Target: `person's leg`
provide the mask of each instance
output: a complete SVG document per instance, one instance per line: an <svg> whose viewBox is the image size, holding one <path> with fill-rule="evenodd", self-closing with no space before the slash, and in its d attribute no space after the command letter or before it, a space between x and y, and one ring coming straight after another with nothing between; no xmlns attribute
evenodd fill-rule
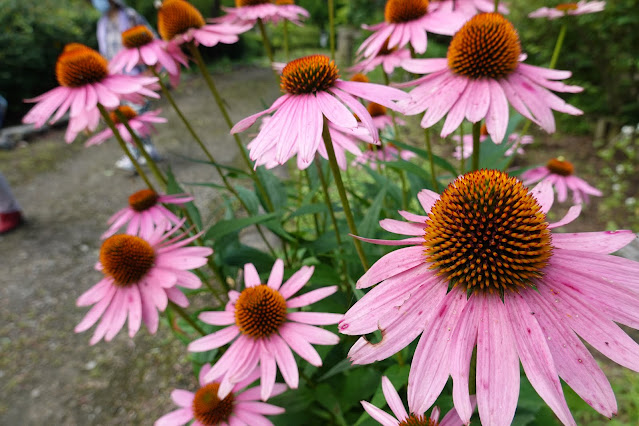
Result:
<svg viewBox="0 0 639 426"><path fill-rule="evenodd" d="M13 195L11 191L8 183L2 174L0 172L0 234L14 229L22 223L22 216L20 207Z"/></svg>

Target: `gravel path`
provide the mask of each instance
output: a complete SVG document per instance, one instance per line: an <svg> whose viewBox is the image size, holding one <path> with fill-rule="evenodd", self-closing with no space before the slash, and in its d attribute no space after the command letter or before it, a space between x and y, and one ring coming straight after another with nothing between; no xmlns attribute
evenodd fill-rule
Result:
<svg viewBox="0 0 639 426"><path fill-rule="evenodd" d="M87 344L93 330L77 335L72 331L88 309L75 307L77 297L100 279L100 274L92 269L98 257L101 233L105 230L108 217L125 205L129 194L145 186L140 179L114 169L114 161L122 155L114 142L86 149L79 143L65 146L62 131L57 129L10 152L0 152L0 168L10 181L28 219L26 226L0 238L0 425L89 425L150 424L161 415L173 409L169 394L174 387L190 387L195 384L184 348L163 325L154 337L143 328L132 341L123 331L110 343L101 342L92 348ZM189 76L174 94L179 105L221 163L238 165L235 144L202 79ZM226 98L234 121L256 112L278 95L278 88L269 70L248 68L216 77L219 89ZM216 181L212 167L187 161L183 157L202 158L198 148L168 105L159 102L169 123L162 126L154 141L181 182ZM198 205L206 214L215 203L216 192L209 188L193 187Z"/></svg>

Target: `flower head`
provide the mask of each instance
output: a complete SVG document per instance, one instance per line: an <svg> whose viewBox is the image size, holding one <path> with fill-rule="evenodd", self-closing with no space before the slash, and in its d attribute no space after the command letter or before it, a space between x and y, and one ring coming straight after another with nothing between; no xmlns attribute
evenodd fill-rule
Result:
<svg viewBox="0 0 639 426"><path fill-rule="evenodd" d="M473 17L454 35L448 50L447 58L436 59L408 60L402 65L407 71L430 74L404 85L419 85L411 93L411 100L407 103L405 113L414 114L426 111L421 123L422 127L429 128L448 114L441 133L442 137L448 136L460 125L464 117L474 124L485 118L488 132L497 144L504 138L508 122L508 101L520 113L550 133L556 131L552 110L580 116L582 111L570 105L550 91L577 93L581 91L580 87L566 85L557 81L571 76L570 72L537 67L521 63L523 57L518 35L513 25L501 15L496 13L485 13Z"/></svg>
<svg viewBox="0 0 639 426"><path fill-rule="evenodd" d="M126 234L137 235L141 233L149 234L153 228L160 227L167 231L174 225L181 224L181 220L162 204L181 206L188 202L193 200L193 197L186 194L163 195L149 189L144 189L131 194L128 199L129 205L113 215L108 221L111 226L101 237L103 239L115 234L120 228L127 224Z"/></svg>
<svg viewBox="0 0 639 426"><path fill-rule="evenodd" d="M194 393L186 390L176 389L171 394L172 399L180 408L167 414L156 421L153 426L181 426L193 421L193 425L201 426L226 425L248 425L271 424L264 416L280 414L284 412L283 408L257 401L259 389L255 387L244 389L259 378L259 371L255 371L245 379L234 385L230 393L224 398L217 397L220 384L219 377L206 378L211 369L210 364L205 364L200 371L199 376L200 388ZM272 396L283 393L286 389L285 385L276 383L273 388Z"/></svg>
<svg viewBox="0 0 639 426"><path fill-rule="evenodd" d="M35 98L24 101L37 103L23 118L23 123L31 123L40 128L48 121L52 123L57 121L70 109L70 119L65 138L68 143L72 142L80 131L85 129L96 130L100 115L97 105L100 104L107 108L116 108L122 100L140 102L144 96L157 98L159 97L152 89L157 81L155 77L130 76L111 73L108 68L108 61L96 51L78 42L66 45L56 63L55 73L59 86Z"/></svg>
<svg viewBox="0 0 639 426"><path fill-rule="evenodd" d="M571 3L563 3L551 8L547 7L543 7L532 12L527 16L530 18L547 18L551 20L559 18L568 15L577 15L601 12L604 10L606 2L604 1L592 1L580 0L582 1Z"/></svg>
<svg viewBox="0 0 639 426"><path fill-rule="evenodd" d="M129 126L134 130L137 135L141 138L147 137L155 131L153 123L165 123L168 121L164 118L159 116L162 110L149 111L139 115L133 108L127 105L120 105L117 109L127 118ZM89 138L85 143L86 146L98 145L114 136L110 127L105 129ZM120 120L117 114L110 112L110 118L115 124L118 131L124 140L129 143L133 143L132 137L124 125Z"/></svg>
<svg viewBox="0 0 639 426"><path fill-rule="evenodd" d="M434 407L430 416L424 414L426 410L415 411L409 406L410 414L407 413L399 395L388 378L385 376L382 377L382 388L385 398L395 417L394 418L379 408L366 401L361 401L361 403L367 413L374 419L384 426L460 426L464 424L454 409L450 410L442 420L439 420L440 410L438 407Z"/></svg>
<svg viewBox="0 0 639 426"><path fill-rule="evenodd" d="M425 53L427 46L427 32L446 35L453 35L463 24L466 18L453 12L432 7L429 0L387 0L385 8L385 22L370 26L363 26L374 33L364 41L357 51L366 58L375 57L384 49L403 49L409 42L417 53Z"/></svg>
<svg viewBox="0 0 639 426"><path fill-rule="evenodd" d="M417 196L427 215L399 212L408 222L386 219L379 223L387 231L410 237L402 240L362 240L385 245L410 245L381 257L358 281L357 288L366 288L378 284L348 311L339 326L341 333L363 335L380 329L384 338L373 345L362 338L350 349L349 356L355 364L365 364L387 358L407 345L421 334L412 362L408 386L409 408L420 412L433 403L451 375L453 380L453 398L457 412L465 424L469 422L472 410L468 381L473 348L477 347L477 405L482 424L507 425L511 423L517 404L521 363L531 384L564 424L573 425L574 421L565 401L559 376L596 410L609 417L616 412L616 403L608 381L580 337L611 359L636 371L639 367L639 346L614 323L639 327L636 309L639 303L639 263L609 255L637 238L631 231L555 234L554 229L576 219L581 206L573 206L563 220L548 224L546 215L553 202L552 187L542 183L529 192L518 180L498 171L480 170L459 177L440 195L426 189Z"/></svg>
<svg viewBox="0 0 639 426"><path fill-rule="evenodd" d="M289 312L289 310L307 306L329 296L337 290L336 286L320 288L292 298L307 282L314 272L314 267L303 267L282 285L284 266L282 261L277 259L266 284L262 283L253 264L246 264L244 270L245 289L241 292L229 291L229 301L224 311L203 312L199 318L206 323L228 327L192 342L188 347L189 351L201 352L214 349L233 341L230 347L212 368L206 379L224 375L219 392L220 398L225 398L234 383L242 380L259 365L261 377L261 396L264 401L272 394L277 365L289 388L297 388L299 379L297 367L291 349L312 365L322 366L321 357L310 344L331 345L337 344L339 339L334 333L312 325L326 325L335 324L342 318L341 314L300 311Z"/></svg>
<svg viewBox="0 0 639 426"><path fill-rule="evenodd" d="M137 65L142 64L149 66L156 67L158 71L162 68L166 69L173 82L179 81L180 65L188 66L188 60L182 51L174 44L156 38L149 28L144 25L138 25L127 30L122 33L122 43L123 47L114 57L109 64L109 68L114 72L131 72Z"/></svg>
<svg viewBox="0 0 639 426"><path fill-rule="evenodd" d="M560 203L566 201L568 190L572 191L573 196L572 198L575 203L588 202L589 195L598 196L603 196L602 192L590 185L584 180L578 177L574 173L574 165L562 157L550 159L545 166L540 167L529 170L523 173L522 177L524 184L529 185L537 182L544 181L550 183L555 189L557 193L557 198Z"/></svg>
<svg viewBox="0 0 639 426"><path fill-rule="evenodd" d="M532 144L534 141L532 136L528 135L521 135L517 133L511 133L508 138L507 143L510 147L505 151L504 156L509 157L514 154L524 155L524 151L522 147L524 145ZM472 134L465 134L462 141L458 135L453 135L452 138L457 144L454 152L452 155L457 159L468 158L472 155L473 149L473 138ZM482 124L480 131L480 142L484 142L489 137L485 124Z"/></svg>
<svg viewBox="0 0 639 426"><path fill-rule="evenodd" d="M467 19L468 19L477 14L483 12L494 12L494 0L431 0L431 8L439 10L444 10L462 15ZM510 12L502 0L499 5L499 13L503 14L507 14Z"/></svg>
<svg viewBox="0 0 639 426"><path fill-rule="evenodd" d="M197 44L201 44L208 47L211 47L219 43L232 44L239 40L238 35L248 30L251 27L246 25L224 24L207 24L199 11L186 0L164 0L161 6L158 10L158 31L162 39L178 44L186 43L192 41Z"/></svg>
<svg viewBox="0 0 639 426"><path fill-rule="evenodd" d="M204 266L212 250L206 247L184 247L198 236L186 238L182 235L174 236L184 221L165 233L165 226L160 226L154 229L143 227L138 235L122 234L113 235L102 242L99 259L96 269L105 275L98 283L79 297L77 301L78 306L94 305L75 329L76 333L85 331L99 321L94 334L90 341L92 345L104 338L108 342L119 332L128 318L129 337L134 337L143 321L151 333L156 333L158 325L158 312L166 309L169 300L182 307L188 306L188 300L176 286L193 289L202 286L199 278L188 270Z"/></svg>
<svg viewBox="0 0 639 426"><path fill-rule="evenodd" d="M354 98L359 97L373 101L392 109L398 109L394 101L404 99L408 96L400 90L375 84L340 80L338 70L333 61L323 55L312 55L289 62L283 69L281 79L281 89L286 93L276 100L270 108L242 120L233 127L232 133L244 131L263 115L274 112L273 116L251 143L250 158L256 162L256 166L273 162L283 164L297 153L298 157L297 165L302 169L310 165L322 141L322 134L324 119L344 129L355 129L362 126L371 134L373 143L379 143L379 135L369 111ZM362 121L360 125L354 114Z"/></svg>
<svg viewBox="0 0 639 426"><path fill-rule="evenodd" d="M227 15L221 17L212 19L213 22L237 24L242 25L249 25L249 28L254 26L259 19L265 22L269 22L276 24L283 20L291 21L297 25L301 25L301 20L308 18L310 15L308 11L291 0L273 2L270 0L235 0L236 8L223 7Z"/></svg>

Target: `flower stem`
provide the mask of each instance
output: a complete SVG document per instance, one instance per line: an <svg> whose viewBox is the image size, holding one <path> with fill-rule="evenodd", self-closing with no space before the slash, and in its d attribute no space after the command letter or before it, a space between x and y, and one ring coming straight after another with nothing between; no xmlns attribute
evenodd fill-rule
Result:
<svg viewBox="0 0 639 426"><path fill-rule="evenodd" d="M180 316L192 327L199 333L203 336L206 336L207 333L185 312L183 308L177 305L173 302L169 301L170 308Z"/></svg>
<svg viewBox="0 0 639 426"><path fill-rule="evenodd" d="M494 0L494 12L497 13L499 12L499 6L500 0Z"/></svg>
<svg viewBox="0 0 639 426"><path fill-rule="evenodd" d="M315 231L316 237L319 237L321 233L319 220L318 213L314 213L313 216L315 228ZM310 176L310 175L307 168L305 172L306 179L308 184L309 190L310 192L312 189L312 184ZM313 202L315 202L316 197L313 197Z"/></svg>
<svg viewBox="0 0 639 426"><path fill-rule="evenodd" d="M566 23L562 23L562 25L555 45L550 63L548 68L554 69L557 63L559 56L565 37L567 31L567 27Z"/></svg>
<svg viewBox="0 0 639 426"><path fill-rule="evenodd" d="M323 172L321 163L317 157L315 161L318 174L325 197L324 197L329 213L332 222L335 230L338 246L341 246L342 243L337 222L331 200L330 198L328 185L325 177Z"/></svg>
<svg viewBox="0 0 639 426"><path fill-rule="evenodd" d="M127 147L125 142L115 124L111 119L109 115L104 106L99 103L97 105L100 112L103 118L107 125L111 130L123 151L128 157L132 163L135 168L137 172L144 181L149 188L155 192L157 192L138 162L132 154Z"/></svg>
<svg viewBox="0 0 639 426"><path fill-rule="evenodd" d="M232 129L233 125L227 110L211 76L207 69L203 59L196 45L190 42L188 46L214 98L229 128ZM237 134L233 134L233 136L243 159L259 192L267 205L268 210L272 212L274 208L269 196L257 175L250 160L247 156L241 141Z"/></svg>
<svg viewBox="0 0 639 426"><path fill-rule="evenodd" d="M329 36L329 40L331 59L335 60L335 13L334 0L328 0Z"/></svg>
<svg viewBox="0 0 639 426"><path fill-rule="evenodd" d="M261 35L265 51L270 61L269 68L274 61L274 57L272 48L263 22L261 18L257 18L257 22Z"/></svg>
<svg viewBox="0 0 639 426"><path fill-rule="evenodd" d="M481 121L477 121L479 122L473 123L472 131L473 141L472 164L472 171L476 171L479 169L480 147L481 123Z"/></svg>
<svg viewBox="0 0 639 426"><path fill-rule="evenodd" d="M289 60L289 39L288 24L288 20L284 20L283 23L283 41L285 56L286 61L288 62Z"/></svg>
<svg viewBox="0 0 639 426"><path fill-rule="evenodd" d="M432 151L432 148L430 132L427 128L424 132L425 136L425 141L429 159L431 176L432 180L433 188L437 193L439 190L439 186L435 170L434 159Z"/></svg>
<svg viewBox="0 0 639 426"><path fill-rule="evenodd" d="M167 183L167 179L159 169L156 163L146 150L140 138L134 130L132 129L128 120L126 117L120 110L116 109L115 113L119 120L125 127L133 139L135 143L137 148L145 159L147 164L151 170L157 180L166 188Z"/></svg>
<svg viewBox="0 0 639 426"><path fill-rule="evenodd" d="M353 236L357 236L358 234L343 182L341 177L341 173L337 162L333 145L329 130L327 120L324 119L323 131L322 133L323 139L329 159L329 162L343 207L349 229ZM356 250L362 264L365 270L368 270L369 266L364 253L363 249L359 240L355 238L353 238Z"/></svg>
<svg viewBox="0 0 639 426"><path fill-rule="evenodd" d="M459 128L459 135L461 143L460 148L460 166L462 174L465 173L465 165L464 148L464 144L463 139L464 141L464 135L463 124L461 124Z"/></svg>

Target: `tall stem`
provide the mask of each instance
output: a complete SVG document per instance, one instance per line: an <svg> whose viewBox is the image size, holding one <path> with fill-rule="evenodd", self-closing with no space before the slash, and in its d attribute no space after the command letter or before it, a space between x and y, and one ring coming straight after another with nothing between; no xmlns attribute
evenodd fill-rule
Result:
<svg viewBox="0 0 639 426"><path fill-rule="evenodd" d="M257 18L257 22L261 35L265 51L269 59L271 65L274 61L274 57L272 48L263 22L261 18Z"/></svg>
<svg viewBox="0 0 639 426"><path fill-rule="evenodd" d="M284 20L283 23L283 41L285 56L286 61L288 62L289 60L289 39L288 24L288 20Z"/></svg>
<svg viewBox="0 0 639 426"><path fill-rule="evenodd" d="M135 143L137 148L145 159L147 164L151 170L157 180L166 188L167 183L167 179L159 169L155 161L146 150L141 140L135 131L131 127L129 121L119 109L115 109L115 113L119 120L125 127L133 139Z"/></svg>
<svg viewBox="0 0 639 426"><path fill-rule="evenodd" d="M97 105L100 112L103 118L107 125L111 130L123 151L128 157L132 163L135 168L137 172L144 181L150 190L157 192L138 162L132 154L127 147L125 142L115 124L109 115L104 106L99 103Z"/></svg>
<svg viewBox="0 0 639 426"><path fill-rule="evenodd" d="M328 0L328 4L329 26L329 40L331 59L335 60L335 13L334 0Z"/></svg>
<svg viewBox="0 0 639 426"><path fill-rule="evenodd" d="M220 93L219 93L213 80L196 45L190 42L188 46L192 55L195 59L202 74L229 128L232 129L233 125ZM237 134L233 134L234 139L250 174L255 183L258 190L266 202L269 212L274 210L273 205L268 194L254 170L252 163L246 154L244 147L238 135Z"/></svg>
<svg viewBox="0 0 639 426"><path fill-rule="evenodd" d="M499 12L499 6L500 0L494 0L494 12L497 13Z"/></svg>
<svg viewBox="0 0 639 426"><path fill-rule="evenodd" d="M206 332L185 312L183 308L170 301L169 302L170 308L174 311L181 317L202 336L206 336Z"/></svg>
<svg viewBox="0 0 639 426"><path fill-rule="evenodd" d="M337 242L340 247L342 243L337 222L332 204L330 197L328 185L326 179L322 170L322 166L320 161L316 157L315 162L322 188L324 192L325 196L325 200L333 226L334 226Z"/></svg>
<svg viewBox="0 0 639 426"><path fill-rule="evenodd" d="M319 237L321 233L319 220L318 213L314 213L313 216L314 223L315 227L315 231L316 237ZM309 190L310 192L312 189L312 182L307 168L305 172L306 179L308 184ZM315 197L313 197L313 202L315 202Z"/></svg>
<svg viewBox="0 0 639 426"><path fill-rule="evenodd" d="M436 175L433 155L432 150L431 138L429 129L425 129L425 142L428 153L432 183L435 191L438 192L439 190L438 186L438 181Z"/></svg>
<svg viewBox="0 0 639 426"><path fill-rule="evenodd" d="M476 171L479 169L480 147L481 123L481 121L477 121L479 122L473 123L472 131L473 141L472 164L472 171Z"/></svg>
<svg viewBox="0 0 639 426"><path fill-rule="evenodd" d="M341 177L341 173L336 158L331 137L329 132L327 120L324 119L323 131L322 135L323 139L329 159L329 162L343 207L349 229L352 235L357 236L358 234L343 182ZM364 253L363 249L359 240L353 237L353 241L360 260L365 270L368 270L369 266Z"/></svg>
<svg viewBox="0 0 639 426"><path fill-rule="evenodd" d="M550 63L548 68L554 69L557 63L559 56L565 37L567 30L567 25L563 22L555 45Z"/></svg>

